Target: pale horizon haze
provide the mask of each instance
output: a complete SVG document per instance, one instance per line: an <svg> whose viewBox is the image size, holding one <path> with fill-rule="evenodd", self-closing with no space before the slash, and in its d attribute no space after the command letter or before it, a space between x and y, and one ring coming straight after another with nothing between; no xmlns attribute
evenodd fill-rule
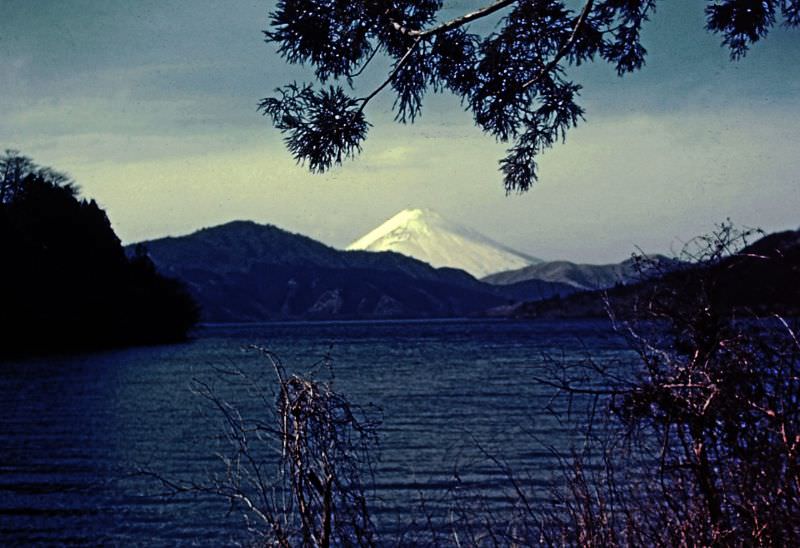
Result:
<svg viewBox="0 0 800 548"><path fill-rule="evenodd" d="M776 28L741 61L731 62L718 37L703 30L703 4L686 0L660 3L645 34L647 65L638 73L619 78L611 66L598 63L571 71L583 88L580 102L586 109L586 121L567 134L567 140L540 157L540 179L528 193L505 195L497 163L506 147L480 132L453 96L428 94L421 119L411 126L392 122L392 96L386 92L366 110L372 126L361 156L323 175L312 175L290 157L277 130L256 111L258 101L286 82L312 80L310 70L288 66L262 38L274 1L148 0L0 0L0 148L11 148L73 177L86 197L95 199L106 211L118 236L126 243L189 232L239 218L272 224L342 248L404 208L428 208L520 251L542 258L597 263L618 262L638 249L663 254L730 217L735 224L773 231L800 227L800 31ZM448 15L457 15L482 2L445 0ZM379 67L368 72L357 90L363 95L380 81Z"/></svg>

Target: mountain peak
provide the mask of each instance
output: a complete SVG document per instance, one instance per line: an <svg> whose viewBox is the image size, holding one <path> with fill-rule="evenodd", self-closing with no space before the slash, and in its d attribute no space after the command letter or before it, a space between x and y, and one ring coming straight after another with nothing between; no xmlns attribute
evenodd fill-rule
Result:
<svg viewBox="0 0 800 548"><path fill-rule="evenodd" d="M414 208L402 210L370 232L347 246L347 250L394 251L424 261L436 267L450 267L462 269L477 277L481 277L499 271L522 267L542 261L535 258L513 250L486 237L474 230L449 221L433 210L424 208Z"/></svg>
<svg viewBox="0 0 800 548"><path fill-rule="evenodd" d="M428 208L414 208L412 209L404 209L391 218L399 220L404 219L410 220L439 221L443 220L443 218L439 213L432 209Z"/></svg>

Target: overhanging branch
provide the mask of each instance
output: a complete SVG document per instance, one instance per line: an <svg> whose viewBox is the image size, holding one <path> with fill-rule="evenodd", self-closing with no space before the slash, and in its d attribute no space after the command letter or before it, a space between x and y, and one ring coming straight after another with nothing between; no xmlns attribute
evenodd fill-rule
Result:
<svg viewBox="0 0 800 548"><path fill-rule="evenodd" d="M475 20L482 18L517 2L517 0L500 0L492 4L446 22L427 30L420 30L408 29L396 22L392 21L393 27L400 32L411 37L425 38L446 32L464 25Z"/></svg>

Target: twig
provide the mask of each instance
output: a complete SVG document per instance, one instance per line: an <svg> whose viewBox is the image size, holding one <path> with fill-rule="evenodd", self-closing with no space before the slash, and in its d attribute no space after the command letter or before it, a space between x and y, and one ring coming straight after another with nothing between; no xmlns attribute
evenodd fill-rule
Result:
<svg viewBox="0 0 800 548"><path fill-rule="evenodd" d="M583 9L574 26L571 34L567 41L561 47L554 58L546 65L530 80L523 84L522 89L524 90L535 84L555 67L574 45L577 39L578 35L584 24L593 6L593 0L588 0Z"/></svg>
<svg viewBox="0 0 800 548"><path fill-rule="evenodd" d="M517 0L499 0L493 4L474 11L453 19L438 26L425 30L420 30L408 29L404 27L399 23L392 21L392 25L395 29L404 34L411 37L425 38L443 33L489 15L497 11L517 2Z"/></svg>
<svg viewBox="0 0 800 548"><path fill-rule="evenodd" d="M351 79L356 77L362 74L363 72L374 58L379 50L382 49L379 47L375 47L369 57L355 73L349 74L346 76Z"/></svg>
<svg viewBox="0 0 800 548"><path fill-rule="evenodd" d="M405 64L408 60L421 41L421 38L416 38L413 44L412 44L404 55L397 63L385 81L369 95L361 99L362 103L358 111L358 112L362 112L366 106L368 102L381 92L392 80L394 77Z"/></svg>

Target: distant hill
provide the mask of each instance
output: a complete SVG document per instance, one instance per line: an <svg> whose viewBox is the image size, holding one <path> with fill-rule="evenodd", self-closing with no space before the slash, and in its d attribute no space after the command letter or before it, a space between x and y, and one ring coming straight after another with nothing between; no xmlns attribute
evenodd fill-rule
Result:
<svg viewBox="0 0 800 548"><path fill-rule="evenodd" d="M0 357L93 350L103 348L184 340L198 319L197 306L179 281L159 274L148 258L134 251L127 256L105 213L94 201L80 198L75 184L66 176L34 164L31 160L8 150L0 159L0 252L3 262L0 272L0 286L3 292L0 307Z"/></svg>
<svg viewBox="0 0 800 548"><path fill-rule="evenodd" d="M400 212L348 246L347 250L393 251L422 261L436 267L451 267L461 269L477 277L485 276L495 272L518 268L541 262L541 259L516 251L485 236L470 228L448 221L436 212L429 209L407 209Z"/></svg>
<svg viewBox="0 0 800 548"><path fill-rule="evenodd" d="M536 280L563 284L582 291L609 288L619 284L624 285L640 281L641 276L636 266L634 259L629 259L619 263L599 265L585 264L578 264L567 261L560 261L544 262L509 271L500 272L484 277L482 281L496 285L505 285ZM650 259L665 264L672 261L664 256L654 256Z"/></svg>
<svg viewBox="0 0 800 548"><path fill-rule="evenodd" d="M714 299L719 310L727 313L800 315L800 230L775 233L764 237L733 255L725 258L714 264L702 264L673 263L660 278L648 279L637 283L600 290L579 292L565 297L528 302L513 307L508 314L517 317L543 317L547 318L566 317L603 317L607 315L606 302L610 303L615 312L623 315L638 305L650 302L667 288L678 288L685 298L700 290L700 284L713 285Z"/></svg>
<svg viewBox="0 0 800 548"><path fill-rule="evenodd" d="M450 268L435 268L421 261L394 252L339 251L305 236L291 233L271 225L262 225L248 221L236 221L207 229L186 236L165 238L144 242L150 257L161 272L184 281L201 305L204 321L258 321L289 318L438 317L480 314L488 309L518 301L543 298L572 290L560 284L538 283L534 286L498 288L481 282L463 271Z"/></svg>

